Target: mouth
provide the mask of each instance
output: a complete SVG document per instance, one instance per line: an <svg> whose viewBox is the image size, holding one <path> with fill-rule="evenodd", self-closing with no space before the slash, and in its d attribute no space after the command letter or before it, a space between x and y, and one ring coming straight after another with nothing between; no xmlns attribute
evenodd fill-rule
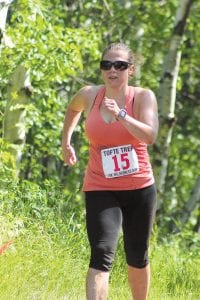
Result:
<svg viewBox="0 0 200 300"><path fill-rule="evenodd" d="M114 80L118 79L118 77L113 75L108 77L110 80Z"/></svg>

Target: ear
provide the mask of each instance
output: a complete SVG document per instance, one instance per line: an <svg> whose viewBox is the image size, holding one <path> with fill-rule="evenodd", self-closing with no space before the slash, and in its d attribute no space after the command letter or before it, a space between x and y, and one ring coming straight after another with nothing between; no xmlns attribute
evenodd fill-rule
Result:
<svg viewBox="0 0 200 300"><path fill-rule="evenodd" d="M128 74L129 76L133 76L135 72L135 67L136 66L132 65L129 67Z"/></svg>

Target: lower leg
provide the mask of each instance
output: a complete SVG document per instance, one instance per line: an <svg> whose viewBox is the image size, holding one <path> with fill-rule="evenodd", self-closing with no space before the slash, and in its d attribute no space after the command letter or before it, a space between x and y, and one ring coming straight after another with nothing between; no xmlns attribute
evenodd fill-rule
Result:
<svg viewBox="0 0 200 300"><path fill-rule="evenodd" d="M108 290L109 276L109 272L105 272L100 270L92 269L94 268L89 268L87 275L86 286L86 292L87 300L104 300L107 298Z"/></svg>
<svg viewBox="0 0 200 300"><path fill-rule="evenodd" d="M132 294L134 300L147 300L148 292L150 281L150 267L148 264L146 267L142 268L137 268L129 266L128 267L128 275L129 283L131 288Z"/></svg>

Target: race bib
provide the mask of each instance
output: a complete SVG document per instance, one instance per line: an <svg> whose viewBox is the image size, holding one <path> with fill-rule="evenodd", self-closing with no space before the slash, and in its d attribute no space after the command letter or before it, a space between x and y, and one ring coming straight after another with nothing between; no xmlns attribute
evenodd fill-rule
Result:
<svg viewBox="0 0 200 300"><path fill-rule="evenodd" d="M121 146L114 147L112 148L108 148L101 150L101 153L102 163L104 174L106 178L111 178L123 176L135 173L139 170L138 162L138 158L136 153L132 145L123 145Z"/></svg>

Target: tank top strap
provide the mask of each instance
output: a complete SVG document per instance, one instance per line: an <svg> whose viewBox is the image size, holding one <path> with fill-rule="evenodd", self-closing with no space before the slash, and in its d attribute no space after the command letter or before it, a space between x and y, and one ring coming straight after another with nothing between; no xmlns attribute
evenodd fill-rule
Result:
<svg viewBox="0 0 200 300"><path fill-rule="evenodd" d="M93 107L96 106L94 107L99 107L99 105L100 105L103 98L105 94L105 86L104 86L99 89L95 98Z"/></svg>
<svg viewBox="0 0 200 300"><path fill-rule="evenodd" d="M127 104L133 104L134 100L134 98L135 90L133 86L129 86L129 92L126 100Z"/></svg>
<svg viewBox="0 0 200 300"><path fill-rule="evenodd" d="M133 86L129 86L129 92L126 98L126 106L128 113L131 113L132 115L132 110L134 99L134 88ZM105 86L102 86L98 91L96 96L94 102L92 109L95 108L99 107L103 98L105 94Z"/></svg>
<svg viewBox="0 0 200 300"><path fill-rule="evenodd" d="M135 90L133 86L129 86L129 92L126 98L126 107L128 114L132 115L133 114L133 110L131 109L133 109L134 97L134 92Z"/></svg>

